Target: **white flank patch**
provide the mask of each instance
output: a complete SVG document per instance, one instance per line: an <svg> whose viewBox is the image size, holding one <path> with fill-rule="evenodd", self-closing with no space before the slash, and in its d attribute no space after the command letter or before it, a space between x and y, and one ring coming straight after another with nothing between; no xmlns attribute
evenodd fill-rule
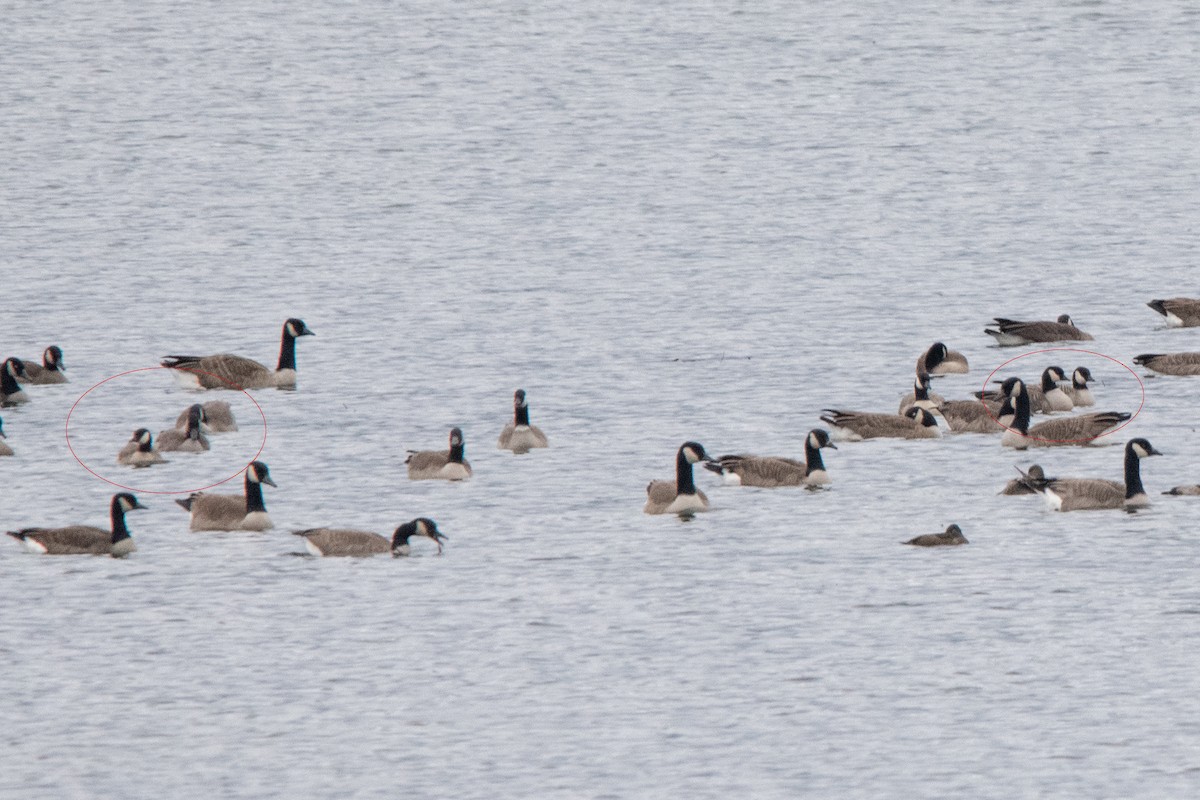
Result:
<svg viewBox="0 0 1200 800"><path fill-rule="evenodd" d="M304 537L307 551L314 556L323 556L324 554L314 543L309 537Z"/></svg>
<svg viewBox="0 0 1200 800"><path fill-rule="evenodd" d="M1048 488L1043 491L1043 494L1048 508L1052 511L1062 511L1063 498L1052 491L1052 490Z"/></svg>
<svg viewBox="0 0 1200 800"><path fill-rule="evenodd" d="M1169 327L1183 327L1183 320L1178 316L1168 311L1166 315L1166 320Z"/></svg>
<svg viewBox="0 0 1200 800"><path fill-rule="evenodd" d="M722 473L722 479L724 484L730 486L742 486L742 477L732 470L725 469Z"/></svg>
<svg viewBox="0 0 1200 800"><path fill-rule="evenodd" d="M27 549L31 552L39 554L45 554L47 550L46 546L30 537L25 537L23 541Z"/></svg>

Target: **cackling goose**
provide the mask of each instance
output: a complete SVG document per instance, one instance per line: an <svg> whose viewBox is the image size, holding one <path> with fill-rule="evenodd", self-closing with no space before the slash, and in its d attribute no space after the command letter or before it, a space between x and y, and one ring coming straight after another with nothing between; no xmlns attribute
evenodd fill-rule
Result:
<svg viewBox="0 0 1200 800"><path fill-rule="evenodd" d="M52 345L44 350L41 366L30 360L24 360L26 376L21 382L28 384L39 385L59 384L68 382L62 371L65 367L62 363L62 351L58 346Z"/></svg>
<svg viewBox="0 0 1200 800"><path fill-rule="evenodd" d="M133 432L131 439L122 447L117 456L117 463L132 466L136 468L148 467L154 464L165 463L165 459L153 447L152 433L146 428L139 428Z"/></svg>
<svg viewBox="0 0 1200 800"><path fill-rule="evenodd" d="M193 404L188 410L186 429L173 428L161 431L154 446L159 452L204 452L210 449L209 441L202 431L202 425L204 421L204 412L201 404Z"/></svg>

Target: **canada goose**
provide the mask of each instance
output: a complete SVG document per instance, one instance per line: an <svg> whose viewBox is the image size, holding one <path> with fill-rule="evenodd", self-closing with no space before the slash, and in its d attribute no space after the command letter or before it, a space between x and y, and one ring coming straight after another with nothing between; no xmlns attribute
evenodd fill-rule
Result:
<svg viewBox="0 0 1200 800"><path fill-rule="evenodd" d="M940 434L936 419L928 410L913 406L902 415L824 409L820 419L834 428L835 437L845 441L860 441L864 439L889 437L910 439L937 438Z"/></svg>
<svg viewBox="0 0 1200 800"><path fill-rule="evenodd" d="M1183 352L1170 354L1143 354L1135 357L1134 362L1160 374L1180 376L1200 375L1200 352Z"/></svg>
<svg viewBox="0 0 1200 800"><path fill-rule="evenodd" d="M1146 304L1166 318L1169 327L1191 327L1200 326L1200 299L1178 297L1164 300L1152 300Z"/></svg>
<svg viewBox="0 0 1200 800"><path fill-rule="evenodd" d="M789 486L803 486L814 488L831 483L819 450L826 447L837 449L826 431L818 428L810 431L805 440L805 461L784 457L763 457L751 455L726 455L704 464L706 468L722 476L728 484L771 488Z"/></svg>
<svg viewBox="0 0 1200 800"><path fill-rule="evenodd" d="M907 541L903 544L927 547L934 546L948 546L965 544L969 543L957 524L950 524L943 533L921 535Z"/></svg>
<svg viewBox="0 0 1200 800"><path fill-rule="evenodd" d="M1029 423L1030 419L1028 393L1024 384L1019 378L1014 377L1004 380L1003 389L1012 398L1015 412L1011 423L1001 440L1001 445L1021 449L1032 447L1067 446L1081 446L1106 444L1099 439L1120 426L1132 416L1127 412L1097 412L1048 420L1030 428Z"/></svg>
<svg viewBox="0 0 1200 800"><path fill-rule="evenodd" d="M1058 383L1066 380L1066 373L1061 367L1051 366L1044 370L1041 377L1041 392L1044 413L1049 413L1057 411L1070 411L1074 406L1073 402ZM1034 401L1031 392L1031 407Z"/></svg>
<svg viewBox="0 0 1200 800"><path fill-rule="evenodd" d="M1162 493L1165 495L1186 495L1193 496L1200 495L1200 485L1180 485Z"/></svg>
<svg viewBox="0 0 1200 800"><path fill-rule="evenodd" d="M999 494L1004 495L1030 495L1039 493L1035 487L1037 483L1045 480L1045 473L1041 466L1034 464L1026 471L1018 470L1020 477L1011 479Z"/></svg>
<svg viewBox="0 0 1200 800"><path fill-rule="evenodd" d="M1092 407L1095 402L1088 384L1093 378L1088 367L1077 367L1072 374L1071 386L1063 389L1071 399L1075 407Z"/></svg>
<svg viewBox="0 0 1200 800"><path fill-rule="evenodd" d="M69 382L61 370L65 369L62 363L62 351L58 346L52 345L44 350L41 366L30 360L24 360L26 376L21 382L28 384L40 385L59 384Z"/></svg>
<svg viewBox="0 0 1200 800"><path fill-rule="evenodd" d="M0 442L0 456L10 456L14 455L14 452L8 444L4 442ZM7 438L7 437L3 430L3 421L0 417L0 438Z"/></svg>
<svg viewBox="0 0 1200 800"><path fill-rule="evenodd" d="M318 528L294 531L294 535L305 536L307 551L315 556L367 556L390 552L396 557L410 555L409 539L413 536L426 536L437 544L439 555L442 551L442 543L447 537L440 533L432 519L421 517L397 527L390 540L381 535L371 532L344 529Z"/></svg>
<svg viewBox="0 0 1200 800"><path fill-rule="evenodd" d="M140 428L133 432L131 439L120 450L117 457L117 463L128 465L138 468L147 467L153 464L165 463L165 459L154 449L151 433L148 429Z"/></svg>
<svg viewBox="0 0 1200 800"><path fill-rule="evenodd" d="M1124 452L1124 483L1106 479L1072 478L1045 479L1031 482L1033 487L1042 493L1053 510L1063 511L1143 507L1150 504L1140 477L1140 459L1161 454L1145 438L1134 438L1126 444Z"/></svg>
<svg viewBox="0 0 1200 800"><path fill-rule="evenodd" d="M1064 314L1059 316L1056 322L1046 321L1018 321L1005 318L994 318L996 329L986 328L984 332L995 337L998 344L1003 346L1035 343L1065 341L1087 341L1094 340L1093 336L1084 332L1075 326L1069 315Z"/></svg>
<svg viewBox="0 0 1200 800"><path fill-rule="evenodd" d="M456 426L449 433L449 449L445 451L410 451L406 461L409 480L439 479L457 481L471 478L472 469L464 457L464 443L462 430Z"/></svg>
<svg viewBox="0 0 1200 800"><path fill-rule="evenodd" d="M527 453L531 448L543 448L548 447L548 440L544 433L536 426L531 425L529 419L529 410L525 390L518 389L514 394L514 420L505 425L499 437L497 445L498 449L508 449L517 454Z"/></svg>
<svg viewBox="0 0 1200 800"><path fill-rule="evenodd" d="M928 350L919 357L916 367L916 373L926 372L930 375L959 374L970 372L967 359L961 352L949 350L943 342L935 342Z"/></svg>
<svg viewBox="0 0 1200 800"><path fill-rule="evenodd" d="M190 530L195 531L219 530L224 531L240 530L261 531L272 528L273 524L266 511L261 485L265 484L275 487L266 464L260 461L253 461L246 468L244 480L244 493L240 495L210 494L202 492L193 493L188 498L174 501L191 513Z"/></svg>
<svg viewBox="0 0 1200 800"><path fill-rule="evenodd" d="M999 418L1001 404L994 405L978 400L953 400L944 402L936 408L946 421L949 431L957 433L994 433L1005 429Z"/></svg>
<svg viewBox="0 0 1200 800"><path fill-rule="evenodd" d="M237 431L238 427L229 402L219 400L215 401L209 401L202 404L203 418L203 428L210 432L226 432ZM175 424L176 429L186 429L190 407L179 414Z"/></svg>
<svg viewBox="0 0 1200 800"><path fill-rule="evenodd" d="M110 555L114 557L123 557L137 550L125 522L125 513L146 507L140 504L133 494L123 492L113 496L110 509L111 531L96 527L80 525L58 528L31 528L6 532L11 536L23 542L30 551L51 555L75 554Z"/></svg>
<svg viewBox="0 0 1200 800"><path fill-rule="evenodd" d="M204 452L210 449L209 441L200 428L204 420L204 412L201 404L193 404L187 411L188 415L186 429L182 431L177 428L173 428L161 431L155 444L156 449L161 452Z"/></svg>
<svg viewBox="0 0 1200 800"><path fill-rule="evenodd" d="M647 514L658 514L673 513L685 516L709 510L709 502L705 494L694 485L692 465L700 461L707 462L713 461L702 445L692 440L682 444L677 452L675 480L652 480L646 488L648 498L642 511Z"/></svg>
<svg viewBox="0 0 1200 800"><path fill-rule="evenodd" d="M295 388L296 382L295 340L299 336L314 335L299 318L290 318L283 325L281 345L277 368L273 371L257 361L233 354L221 354L206 356L192 356L170 355L165 357L162 366L177 370L177 374L190 386L207 389L220 389Z"/></svg>
<svg viewBox="0 0 1200 800"><path fill-rule="evenodd" d="M18 384L18 379L23 378L27 375L23 361L16 357L9 357L3 363L0 373L0 407L15 406L29 401L29 397Z"/></svg>
<svg viewBox="0 0 1200 800"><path fill-rule="evenodd" d="M931 411L945 401L942 396L930 391L931 377L928 373L919 372L914 379L913 391L902 398L898 411L901 415L909 408L916 405Z"/></svg>

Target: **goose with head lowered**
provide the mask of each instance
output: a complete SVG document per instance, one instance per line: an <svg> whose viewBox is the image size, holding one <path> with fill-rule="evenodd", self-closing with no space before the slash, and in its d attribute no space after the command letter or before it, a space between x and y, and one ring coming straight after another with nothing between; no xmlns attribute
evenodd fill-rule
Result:
<svg viewBox="0 0 1200 800"><path fill-rule="evenodd" d="M1146 304L1164 317L1169 327L1193 327L1200 326L1200 299L1177 297L1176 298L1152 300Z"/></svg>
<svg viewBox="0 0 1200 800"><path fill-rule="evenodd" d="M834 438L845 441L860 441L865 439L880 438L925 439L940 437L940 431L935 417L930 411L913 405L902 414L890 414L824 409L820 419L832 427Z"/></svg>
<svg viewBox="0 0 1200 800"><path fill-rule="evenodd" d="M1149 505L1149 500L1141 480L1140 467L1141 459L1151 456L1163 455L1144 438L1130 439L1124 449L1124 483L1106 479L1080 478L1043 478L1039 480L1030 477L1029 486L1044 495L1050 508L1059 511L1128 508L1137 508Z"/></svg>
<svg viewBox="0 0 1200 800"><path fill-rule="evenodd" d="M226 432L237 431L238 427L230 403L226 401L216 400L201 404L203 415L202 419L204 432ZM187 429L188 416L192 408L189 407L180 413L176 420L175 427L179 429Z"/></svg>
<svg viewBox="0 0 1200 800"><path fill-rule="evenodd" d="M174 370L181 381L191 388L214 389L296 388L296 378L295 340L302 336L315 335L302 320L292 317L283 324L280 352L276 370L272 370L257 361L234 354L221 354L202 356L169 355L161 362L162 366Z"/></svg>
<svg viewBox="0 0 1200 800"><path fill-rule="evenodd" d="M7 407L14 406L29 402L29 398L17 381L26 377L25 363L17 357L8 357L0 367L0 407Z"/></svg>
<svg viewBox="0 0 1200 800"><path fill-rule="evenodd" d="M693 464L712 460L700 443L693 441L687 441L681 445L677 452L676 461L676 475L674 480L653 480L646 486L647 500L642 511L648 514L675 514L686 516L709 510L709 501L705 494L694 485Z"/></svg>
<svg viewBox="0 0 1200 800"><path fill-rule="evenodd" d="M1097 412L1048 420L1030 428L1029 396L1023 381L1016 377L1010 377L1003 382L1002 389L1012 402L1014 413L1010 426L1001 439L1001 445L1018 449L1033 447L1103 445L1112 443L1101 438L1121 427L1132 415L1127 412Z"/></svg>
<svg viewBox="0 0 1200 800"><path fill-rule="evenodd" d="M1046 479L1044 471L1040 465L1034 464L1027 471L1023 471L1019 467L1015 467L1019 473L1019 477L1011 479L1005 486L999 494L1009 496L1038 494L1035 484Z"/></svg>
<svg viewBox="0 0 1200 800"><path fill-rule="evenodd" d="M541 429L531 424L529 418L529 409L525 391L519 388L514 394L514 419L506 424L498 439L497 448L510 450L517 454L523 454L534 448L548 448L548 439Z"/></svg>
<svg viewBox="0 0 1200 800"><path fill-rule="evenodd" d="M394 557L409 556L411 551L410 539L415 536L425 536L437 543L438 553L442 553L442 542L448 538L440 532L432 519L421 517L397 527L390 539L377 533L350 529L330 528L315 528L292 532L296 535L304 536L307 551L314 556L335 556L352 557L371 556L390 552Z"/></svg>
<svg viewBox="0 0 1200 800"><path fill-rule="evenodd" d="M150 431L144 428L139 428L133 432L131 438L120 450L117 457L117 463L138 468L148 467L154 464L166 463L165 459L153 447L153 438Z"/></svg>
<svg viewBox="0 0 1200 800"><path fill-rule="evenodd" d="M136 548L126 524L125 517L126 512L145 508L132 493L122 492L113 496L110 505L111 528L107 530L98 527L79 525L57 528L27 528L6 533L22 542L30 551L50 555L84 554L122 557L134 552Z"/></svg>
<svg viewBox="0 0 1200 800"><path fill-rule="evenodd" d="M1078 328L1067 313L1058 317L1056 321L1021 321L1004 318L994 318L994 328L985 328L984 332L994 337L999 345L1007 346L1064 341L1092 341L1094 337Z"/></svg>
<svg viewBox="0 0 1200 800"><path fill-rule="evenodd" d="M769 457L750 455L726 455L704 463L705 468L721 475L726 484L770 488L793 486L817 488L831 483L820 452L824 448L837 449L826 431L818 428L810 431L805 439L805 461L784 457Z"/></svg>
<svg viewBox="0 0 1200 800"><path fill-rule="evenodd" d="M935 343L919 357L916 366L916 373L924 372L930 375L964 374L969 372L969 365L967 359L961 352L951 350L941 341Z"/></svg>
<svg viewBox="0 0 1200 800"><path fill-rule="evenodd" d="M1182 352L1169 354L1140 354L1133 359L1135 363L1160 374L1178 376L1189 376L1200 375L1200 352Z"/></svg>
<svg viewBox="0 0 1200 800"><path fill-rule="evenodd" d="M449 433L449 449L444 451L410 451L405 461L409 479L414 480L440 479L454 481L466 480L472 476L472 470L464 455L465 447L462 429L454 426Z"/></svg>
<svg viewBox="0 0 1200 800"><path fill-rule="evenodd" d="M198 453L210 450L210 443L202 430L205 420L203 408L200 404L193 404L188 410L186 429L172 428L164 430L159 433L155 447L161 452L187 452Z"/></svg>
<svg viewBox="0 0 1200 800"><path fill-rule="evenodd" d="M260 531L271 529L273 524L266 510L261 485L277 486L269 474L268 466L263 461L253 461L246 468L244 478L244 493L240 495L210 494L205 492L192 493L188 498L174 501L191 514L190 531L232 531L237 530Z"/></svg>
<svg viewBox="0 0 1200 800"><path fill-rule="evenodd" d="M20 382L35 385L44 385L59 384L68 382L63 372L65 368L62 362L63 357L62 350L56 345L52 345L44 350L41 365L29 360L24 361L26 376Z"/></svg>

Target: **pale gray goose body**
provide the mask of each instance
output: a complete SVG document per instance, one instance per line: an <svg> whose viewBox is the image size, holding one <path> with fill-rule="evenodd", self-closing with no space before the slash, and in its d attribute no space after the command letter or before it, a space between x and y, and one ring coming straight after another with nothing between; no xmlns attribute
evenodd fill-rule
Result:
<svg viewBox="0 0 1200 800"><path fill-rule="evenodd" d="M1075 407L1094 407L1095 401L1089 385L1093 378L1089 369L1081 366L1076 368L1073 372L1070 387L1063 387Z"/></svg>
<svg viewBox="0 0 1200 800"><path fill-rule="evenodd" d="M230 403L226 401L217 400L204 402L201 406L203 413L203 428L210 432L230 432L239 430ZM186 429L188 415L190 411L190 407L180 413L174 426L178 429Z"/></svg>
<svg viewBox="0 0 1200 800"><path fill-rule="evenodd" d="M517 454L525 454L531 449L548 447L548 440L545 434L536 426L531 424L529 418L529 409L525 391L520 389L514 393L514 419L506 424L498 439L497 448L510 450Z"/></svg>

